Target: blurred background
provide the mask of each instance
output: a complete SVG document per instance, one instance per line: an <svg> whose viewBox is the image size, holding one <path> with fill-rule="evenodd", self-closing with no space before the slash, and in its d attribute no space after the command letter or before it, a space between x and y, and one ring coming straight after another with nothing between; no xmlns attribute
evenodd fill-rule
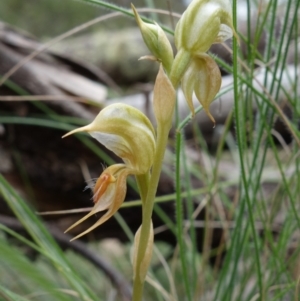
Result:
<svg viewBox="0 0 300 301"><path fill-rule="evenodd" d="M174 181L176 161L176 129L172 130L159 186L154 215L155 239L157 251L153 261L152 280L146 286L146 300L186 300L187 294L182 280L183 274L178 251L175 186L181 188L186 250L187 273L195 300L250 301L259 300L259 286L267 297L261 300L296 300L300 271L299 217L300 173L299 150L299 98L300 27L298 1L242 1L238 1L238 28L240 39L238 51L238 93L233 95L232 40L223 45L214 45L210 50L222 70L223 82L222 91L210 108L217 121L215 128L202 111L191 120L182 92L178 94L180 120L186 119L182 133L180 184ZM126 203L113 218L78 241L69 243L70 236L61 233L82 216L84 212L44 215L42 223L38 213L92 207L91 192L88 187L100 174L105 167L120 160L85 134L61 139L66 132L91 121L101 109L112 102L121 101L136 106L155 121L149 105L158 64L137 59L149 53L133 18L126 16L118 16L93 25L56 43L28 61L0 87L0 300L18 300L19 295L42 301L63 300L83 300L81 293L89 300L130 300L131 279L130 249L133 235L141 223L139 196L133 179L129 179ZM58 36L86 22L112 12L84 1L59 0L0 0L0 78L31 54L40 50ZM179 16L170 17L169 12L181 14L189 1L140 0L132 3L138 8L154 7L165 10L165 15L153 12L142 12L143 15L160 22L172 32ZM77 235L98 220L98 214L72 231L70 235ZM128 9L132 1L109 1ZM244 183L241 174L241 156L246 167ZM234 113L234 97L238 98L239 114ZM235 129L242 129L240 138ZM252 229L250 221L251 215L254 221Z"/></svg>

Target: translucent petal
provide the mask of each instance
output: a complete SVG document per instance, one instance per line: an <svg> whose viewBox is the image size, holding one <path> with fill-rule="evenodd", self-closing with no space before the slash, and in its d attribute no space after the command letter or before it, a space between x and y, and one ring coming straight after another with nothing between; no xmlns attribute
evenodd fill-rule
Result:
<svg viewBox="0 0 300 301"><path fill-rule="evenodd" d="M122 137L122 136L114 134L110 134L101 132L97 132L95 131L93 132L89 132L89 134L108 149L114 152L118 157L123 158L127 156L125 155L131 152L131 148L127 140Z"/></svg>
<svg viewBox="0 0 300 301"><path fill-rule="evenodd" d="M214 43L221 43L227 40L228 39L232 38L233 34L233 32L232 28L224 24L221 24L220 29L220 30L216 39Z"/></svg>

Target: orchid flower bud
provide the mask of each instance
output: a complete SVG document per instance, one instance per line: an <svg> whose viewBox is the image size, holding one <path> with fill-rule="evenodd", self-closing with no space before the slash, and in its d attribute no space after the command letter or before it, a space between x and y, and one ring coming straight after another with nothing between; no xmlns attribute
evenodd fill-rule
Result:
<svg viewBox="0 0 300 301"><path fill-rule="evenodd" d="M234 32L232 21L231 5L229 0L194 0L188 7L177 24L175 31L175 44L178 50L182 48L194 55L208 51L212 44L222 42L229 38L231 38Z"/></svg>
<svg viewBox="0 0 300 301"><path fill-rule="evenodd" d="M211 120L216 123L209 111L209 107L220 88L221 84L221 75L218 67L214 60L206 54L213 43L221 43L236 34L233 28L231 10L231 5L229 0L194 0L188 7L177 24L175 31L175 44L178 50L172 68L170 77L173 83L177 84L181 81L183 91L193 115L194 115L194 109L192 101L193 92L195 92L196 96Z"/></svg>
<svg viewBox="0 0 300 301"><path fill-rule="evenodd" d="M126 179L130 171L124 164L116 164L109 167L103 171L101 175L98 179L94 187L93 191L94 193L93 198L94 206L90 212L78 221L68 228L65 232L67 232L84 221L91 216L95 214L104 210L108 211L92 226L83 232L72 239L72 241L88 233L94 229L102 224L115 214L122 204L124 200L126 193Z"/></svg>
<svg viewBox="0 0 300 301"><path fill-rule="evenodd" d="M218 66L214 60L207 54L203 53L201 56L195 57L187 70L184 75L182 81L182 89L185 96L188 104L193 115L194 115L194 108L192 98L194 91L197 98L201 104L203 108L211 120L215 123L213 116L209 113L209 107L215 96L218 92L221 86L221 74Z"/></svg>
<svg viewBox="0 0 300 301"><path fill-rule="evenodd" d="M174 56L173 55L173 50L171 45L165 33L161 27L157 23L153 24L145 23L140 17L138 13L133 5L131 5L135 16L136 21L139 27L143 37L145 43L150 51L154 56L158 60L162 63L168 74L170 72Z"/></svg>
<svg viewBox="0 0 300 301"><path fill-rule="evenodd" d="M93 122L86 126L74 130L63 136L63 138L69 135L80 132L87 132L107 148L112 151L123 160L126 166L132 170L134 174L144 174L149 170L153 163L156 144L155 141L155 133L152 125L150 121L143 113L131 106L119 103L116 103L108 106L102 110L100 112L94 120Z"/></svg>

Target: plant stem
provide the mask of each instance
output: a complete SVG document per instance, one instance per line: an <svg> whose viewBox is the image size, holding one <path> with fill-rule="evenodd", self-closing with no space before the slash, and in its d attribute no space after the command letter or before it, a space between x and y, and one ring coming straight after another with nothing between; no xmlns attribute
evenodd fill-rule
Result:
<svg viewBox="0 0 300 301"><path fill-rule="evenodd" d="M145 279L141 279L138 271L139 271L145 255L150 233L150 229L152 222L152 216L154 201L161 172L165 150L167 146L168 138L172 123L172 117L170 119L164 122L157 122L157 142L155 155L151 177L150 177L146 199L144 199L146 188L145 184L146 178L137 177L138 183L140 190L143 206L142 221L140 237L139 243L137 252L136 267L133 289L133 301L141 301L142 299L144 282ZM189 53L183 50L178 52L175 58L169 77L174 89L177 88L183 75L190 63L191 57Z"/></svg>
<svg viewBox="0 0 300 301"><path fill-rule="evenodd" d="M139 271L145 254L148 242L150 231L152 214L154 203L156 193L161 171L165 150L167 145L170 126L169 124L163 125L158 124L157 131L157 144L154 162L153 164L151 178L150 178L147 196L145 202L143 202L143 218L141 228L140 241L139 241L137 257L136 266L136 271ZM144 279L140 279L138 272L136 272L136 276L134 280L133 291L133 301L142 301L142 296L144 283Z"/></svg>
<svg viewBox="0 0 300 301"><path fill-rule="evenodd" d="M139 191L140 196L142 201L143 206L146 200L148 190L150 175L148 171L146 174L138 175L135 176L137 183Z"/></svg>
<svg viewBox="0 0 300 301"><path fill-rule="evenodd" d="M187 267L186 252L184 237L183 224L184 216L183 211L183 207L181 195L181 182L180 177L181 159L180 161L181 151L182 135L181 131L176 130L176 168L175 172L176 194L176 212L177 234L177 239L179 246L179 252L182 270L183 281L185 288L187 296L187 300L192 301L191 290L191 284L188 279Z"/></svg>

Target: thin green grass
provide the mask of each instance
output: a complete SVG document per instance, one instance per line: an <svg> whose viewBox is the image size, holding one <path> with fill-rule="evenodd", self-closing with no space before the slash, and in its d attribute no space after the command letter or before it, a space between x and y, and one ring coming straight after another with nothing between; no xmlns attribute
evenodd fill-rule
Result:
<svg viewBox="0 0 300 301"><path fill-rule="evenodd" d="M40 252L48 258L56 269L60 272L83 300L93 300L95 296L92 291L89 291L84 283L80 279L71 266L66 260L64 255L42 223L36 216L34 213L16 193L3 177L4 176L0 175L0 190L2 195L9 206L31 236L34 241L36 246L40 248Z"/></svg>

